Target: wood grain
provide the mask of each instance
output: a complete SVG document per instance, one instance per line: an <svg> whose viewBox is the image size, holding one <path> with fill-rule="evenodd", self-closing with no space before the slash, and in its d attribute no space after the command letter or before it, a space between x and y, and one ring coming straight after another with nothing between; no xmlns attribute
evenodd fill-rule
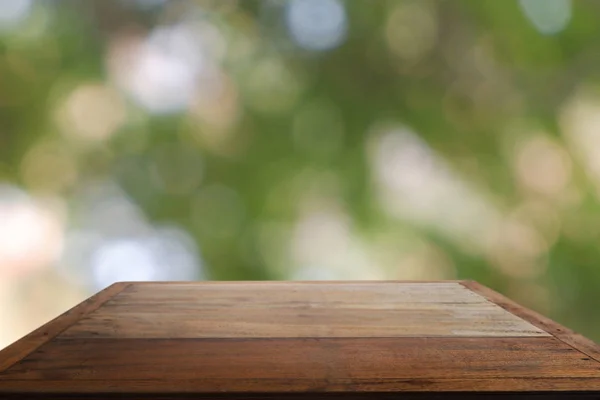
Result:
<svg viewBox="0 0 600 400"><path fill-rule="evenodd" d="M0 372L17 362L29 353L50 340L74 323L87 314L92 312L98 308L106 301L126 288L130 284L126 283L116 283L86 300L62 314L53 320L30 333L16 342L0 351Z"/></svg>
<svg viewBox="0 0 600 400"><path fill-rule="evenodd" d="M191 283L123 283L111 287L0 352L0 398L79 399L156 399L303 400L308 399L337 400L445 399L534 398L553 399L600 398L600 351L592 342L478 284L471 282L199 282Z"/></svg>
<svg viewBox="0 0 600 400"><path fill-rule="evenodd" d="M555 400L584 400L599 399L599 394L595 393L576 391L559 391L555 392L547 391L529 391L527 392L487 392L483 393L471 392L441 392L435 393L413 392L403 392L400 397L397 393L370 392L366 393L337 393L333 392L325 393L321 392L289 393L263 393L259 394L225 393L198 394L190 393L122 393L117 395L99 392L95 393L27 393L27 400L105 400L109 398L117 398L121 400L137 400L141 399L150 400L293 400L424 400ZM5 393L2 398L6 400L22 400L24 395L17 393Z"/></svg>
<svg viewBox="0 0 600 400"><path fill-rule="evenodd" d="M563 342L584 353L595 360L600 362L600 346L591 340L576 332L559 324L544 316L520 305L516 303L497 292L474 281L465 281L463 285L498 305L511 313L528 321L535 326L547 332Z"/></svg>
<svg viewBox="0 0 600 400"><path fill-rule="evenodd" d="M189 391L197 393L230 392L316 392L465 391L508 391L529 390L533 387L557 388L561 390L579 390L583 381L591 389L600 390L600 364L552 337L540 338L436 338L328 339L200 339L175 340L103 339L55 340L45 345L2 374L0 386L3 390L48 391L48 385L42 386L35 382L50 382L52 390L86 391L103 389L111 392L154 392Z"/></svg>
<svg viewBox="0 0 600 400"><path fill-rule="evenodd" d="M180 338L343 337L468 336L549 336L546 332L515 316L457 283L394 283L371 282L339 284L271 282L227 284L226 289L216 285L196 285L180 284L164 285L148 283L131 286L101 308L80 321L64 332L61 337L82 338L87 337L110 338Z"/></svg>

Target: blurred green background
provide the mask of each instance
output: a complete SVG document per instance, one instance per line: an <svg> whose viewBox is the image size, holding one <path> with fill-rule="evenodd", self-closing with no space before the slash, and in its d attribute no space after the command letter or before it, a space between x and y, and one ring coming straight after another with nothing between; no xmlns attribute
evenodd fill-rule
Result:
<svg viewBox="0 0 600 400"><path fill-rule="evenodd" d="M474 279L595 339L600 339L600 1L590 0L379 0L195 1L125 0L0 0L0 349L116 280L155 280Z"/></svg>

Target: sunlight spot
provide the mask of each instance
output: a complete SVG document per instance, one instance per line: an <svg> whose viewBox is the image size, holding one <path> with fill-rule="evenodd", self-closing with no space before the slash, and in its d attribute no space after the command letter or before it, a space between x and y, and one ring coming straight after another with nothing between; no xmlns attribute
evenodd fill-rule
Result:
<svg viewBox="0 0 600 400"><path fill-rule="evenodd" d="M169 114L181 112L188 108L199 91L219 91L221 75L217 65L226 53L226 42L217 28L206 21L199 22L190 20L173 25L156 27L145 39L135 36L121 36L111 44L108 55L108 62L110 71L116 81L131 97L134 101L150 112L158 114Z"/></svg>
<svg viewBox="0 0 600 400"><path fill-rule="evenodd" d="M529 189L539 193L551 196L557 196L564 192L571 179L571 160L568 153L557 143L542 135L540 135L524 141L517 146L516 150L516 166L517 176L522 185Z"/></svg>
<svg viewBox="0 0 600 400"><path fill-rule="evenodd" d="M125 123L127 116L125 106L118 92L109 87L99 83L88 83L77 86L69 95L60 109L57 116L58 122L63 132L72 138L93 141L103 141L108 139Z"/></svg>
<svg viewBox="0 0 600 400"><path fill-rule="evenodd" d="M406 127L384 128L375 128L372 134L371 141L368 147L370 154L371 167L377 187L377 193L383 210L394 217L413 222L436 229L469 248L482 248L485 244L485 238L489 233L489 229L499 217L499 212L488 202L484 196L453 172L440 156L433 151L420 137Z"/></svg>
<svg viewBox="0 0 600 400"><path fill-rule="evenodd" d="M157 227L150 224L145 218L138 206L130 200L118 186L108 182L94 184L74 196L73 221L58 268L65 278L79 285L84 284L98 290L118 281L157 280L195 280L204 278L202 258L192 237L184 230L174 227Z"/></svg>
<svg viewBox="0 0 600 400"><path fill-rule="evenodd" d="M384 271L370 260L370 256L362 240L352 229L350 217L332 200L307 199L304 203L305 209L297 223L291 238L291 256L299 268L292 274L292 279L315 279L328 277L338 279L384 279Z"/></svg>
<svg viewBox="0 0 600 400"><path fill-rule="evenodd" d="M339 0L291 0L287 5L287 20L288 28L293 39L299 46L307 50L320 51L329 50L338 46L344 41L347 34L347 18L344 6Z"/></svg>
<svg viewBox="0 0 600 400"><path fill-rule="evenodd" d="M62 223L56 214L39 202L30 197L24 192L14 187L6 185L0 185L0 276L21 276L26 275L41 268L47 267L59 256L63 242L63 234Z"/></svg>
<svg viewBox="0 0 600 400"><path fill-rule="evenodd" d="M30 15L33 5L33 0L0 0L0 28L15 28Z"/></svg>
<svg viewBox="0 0 600 400"><path fill-rule="evenodd" d="M520 0L519 3L525 15L540 33L547 35L555 34L563 30L568 24L571 18L571 10L572 4L570 0Z"/></svg>

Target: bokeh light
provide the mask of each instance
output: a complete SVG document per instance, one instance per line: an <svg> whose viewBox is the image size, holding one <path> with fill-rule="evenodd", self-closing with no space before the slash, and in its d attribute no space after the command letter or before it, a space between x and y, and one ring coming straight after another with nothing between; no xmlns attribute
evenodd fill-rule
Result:
<svg viewBox="0 0 600 400"><path fill-rule="evenodd" d="M558 196L565 191L571 179L571 161L569 155L566 150L559 145L543 135L541 135L525 141L516 149L516 167L519 179L524 186L534 191L551 196Z"/></svg>
<svg viewBox="0 0 600 400"><path fill-rule="evenodd" d="M453 173L447 165L413 132L404 126L399 128L385 129L380 133L374 127L371 158L374 178L378 185L378 194L382 207L390 216L407 220L433 228L448 236L450 240L456 241L473 249L481 248L486 242L490 227L494 226L500 217L499 213L484 197Z"/></svg>
<svg viewBox="0 0 600 400"><path fill-rule="evenodd" d="M543 34L554 34L559 32L567 26L571 18L571 0L519 0L519 3L525 14L538 31Z"/></svg>
<svg viewBox="0 0 600 400"><path fill-rule="evenodd" d="M94 285L97 290L103 289L113 283L123 281L183 281L201 279L199 259L195 253L195 249L188 236L182 231L172 230L160 231L147 237L114 239L103 242L93 251L90 261Z"/></svg>
<svg viewBox="0 0 600 400"><path fill-rule="evenodd" d="M107 140L126 122L126 110L122 99L114 89L101 84L90 83L78 86L67 97L58 114L58 122L66 135L75 136L75 140L89 141L93 142Z"/></svg>
<svg viewBox="0 0 600 400"><path fill-rule="evenodd" d="M6 29L15 28L27 18L32 10L34 4L33 0L0 0L0 29Z"/></svg>
<svg viewBox="0 0 600 400"><path fill-rule="evenodd" d="M141 211L115 183L107 182L97 182L82 190L76 197L76 224L68 230L63 254L59 269L66 278L98 290L118 281L161 280L190 280L199 279L204 276L201 258L194 242L185 231L172 227L155 227L149 224Z"/></svg>
<svg viewBox="0 0 600 400"><path fill-rule="evenodd" d="M348 216L334 204L329 204L325 201L311 204L302 216L295 229L293 240L292 254L298 266L293 275L294 279L314 280L325 279L382 279L384 275L377 265L369 265L369 257L364 245L352 230Z"/></svg>
<svg viewBox="0 0 600 400"><path fill-rule="evenodd" d="M347 33L347 19L344 4L339 0L290 0L287 4L286 15L287 19L287 23L291 36L297 45L305 49L317 51L329 50L340 45L344 40Z"/></svg>
<svg viewBox="0 0 600 400"><path fill-rule="evenodd" d="M0 189L0 278L6 279L18 276L26 276L38 269L47 267L54 262L60 253L62 247L63 231L60 219L44 206L39 200L37 201L18 188L2 185Z"/></svg>
<svg viewBox="0 0 600 400"><path fill-rule="evenodd" d="M186 110L197 93L214 88L219 78L217 64L225 51L224 42L217 29L205 21L197 23L183 20L177 24L157 27L144 38L134 36L117 39L114 43L109 61L116 81L140 105L152 113L167 114Z"/></svg>
<svg viewBox="0 0 600 400"><path fill-rule="evenodd" d="M404 2L398 2L391 12L385 28L386 38L391 51L403 61L412 62L417 62L433 49L436 43L438 31L435 9L430 1L410 2L402 1Z"/></svg>
<svg viewBox="0 0 600 400"><path fill-rule="evenodd" d="M589 336L600 337L598 274L600 227L600 85L596 60L600 44L599 4L592 1L548 0L483 1L453 0L351 1L347 0L189 1L139 0L62 1L0 0L0 247L0 348L99 290L118 280L407 279L475 279Z"/></svg>

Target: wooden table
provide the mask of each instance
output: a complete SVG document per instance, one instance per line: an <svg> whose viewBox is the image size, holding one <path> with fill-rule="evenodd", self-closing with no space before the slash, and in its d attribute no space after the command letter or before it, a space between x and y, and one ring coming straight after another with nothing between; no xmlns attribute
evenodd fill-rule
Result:
<svg viewBox="0 0 600 400"><path fill-rule="evenodd" d="M0 352L0 398L80 399L84 398L173 399L392 399L547 398L551 399L600 398L600 348L592 342L472 281L440 282L230 282L150 283L118 283L108 288Z"/></svg>

